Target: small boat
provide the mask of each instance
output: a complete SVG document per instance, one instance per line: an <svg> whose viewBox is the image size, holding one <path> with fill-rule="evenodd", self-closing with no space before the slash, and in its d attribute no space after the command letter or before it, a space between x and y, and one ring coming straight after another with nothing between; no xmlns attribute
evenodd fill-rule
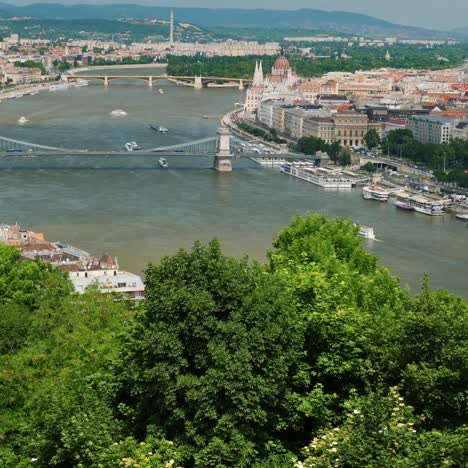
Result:
<svg viewBox="0 0 468 468"><path fill-rule="evenodd" d="M112 116L126 116L127 114L128 113L123 110L119 109L117 109L110 112L111 117Z"/></svg>
<svg viewBox="0 0 468 468"><path fill-rule="evenodd" d="M22 116L18 119L18 123L21 124L23 124L29 121L29 120L25 118L27 117Z"/></svg>
<svg viewBox="0 0 468 468"><path fill-rule="evenodd" d="M49 85L49 89L50 91L54 91L68 89L69 87L68 83L57 83L55 84L51 84Z"/></svg>
<svg viewBox="0 0 468 468"><path fill-rule="evenodd" d="M168 164L167 160L164 158L160 158L158 161L159 165L163 168L168 168L169 165Z"/></svg>
<svg viewBox="0 0 468 468"><path fill-rule="evenodd" d="M468 213L464 213L462 214L458 214L456 215L456 219L464 221L468 221Z"/></svg>
<svg viewBox="0 0 468 468"><path fill-rule="evenodd" d="M404 199L397 199L394 201L394 205L399 209L408 211L412 211L414 210L414 206L408 201Z"/></svg>
<svg viewBox="0 0 468 468"><path fill-rule="evenodd" d="M70 86L75 87L84 87L89 85L89 83L87 80L81 79L79 79L75 81L70 83Z"/></svg>
<svg viewBox="0 0 468 468"><path fill-rule="evenodd" d="M127 142L124 146L125 150L128 151L135 151L140 149L140 146L134 141L130 141L132 142Z"/></svg>
<svg viewBox="0 0 468 468"><path fill-rule="evenodd" d="M158 89L159 94L164 94L164 90L162 89Z"/></svg>
<svg viewBox="0 0 468 468"><path fill-rule="evenodd" d="M374 231L375 230L371 227L361 225L363 226L359 226L359 230L358 234L359 236L367 239L374 240L376 239Z"/></svg>
<svg viewBox="0 0 468 468"><path fill-rule="evenodd" d="M209 118L208 115L203 115L203 119L208 119Z"/></svg>
<svg viewBox="0 0 468 468"><path fill-rule="evenodd" d="M159 132L162 133L167 133L168 131L168 129L162 126L159 126L158 129Z"/></svg>

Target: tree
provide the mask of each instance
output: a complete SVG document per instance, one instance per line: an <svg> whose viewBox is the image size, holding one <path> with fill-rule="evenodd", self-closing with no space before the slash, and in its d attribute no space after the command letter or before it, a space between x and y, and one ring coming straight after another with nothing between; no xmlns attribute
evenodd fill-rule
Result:
<svg viewBox="0 0 468 468"><path fill-rule="evenodd" d="M352 160L351 151L348 147L342 147L340 151L338 157L338 163L342 166L347 166L351 165Z"/></svg>
<svg viewBox="0 0 468 468"><path fill-rule="evenodd" d="M363 166L360 168L363 170L372 173L376 172L376 167L372 162L368 162Z"/></svg>
<svg viewBox="0 0 468 468"><path fill-rule="evenodd" d="M391 388L388 395L372 393L364 397L353 397L345 404L346 418L343 424L332 429L319 433L303 451L305 458L301 466L305 468L327 468L333 466L356 468L364 466L371 468L390 467L417 467L438 468L442 466L455 467L463 467L468 455L468 431L461 430L454 433L424 432L419 429L420 418L415 417L412 407L406 404L396 388Z"/></svg>
<svg viewBox="0 0 468 468"><path fill-rule="evenodd" d="M367 132L364 137L364 138L367 148L371 149L371 150L379 146L380 142L380 137L376 129L374 128L370 128Z"/></svg>
<svg viewBox="0 0 468 468"><path fill-rule="evenodd" d="M125 348L122 367L123 376L122 397L134 414L130 426L143 435L150 424L160 428L166 437L185 448L186 463L202 466L249 466L266 455L269 442L278 443L278 432L291 426L297 417L293 404L293 390L300 387L306 377L301 371L302 324L294 315L292 301L279 278L272 278L262 267L222 256L218 241L212 241L206 246L196 243L191 252L181 251L173 257L163 259L159 266L150 265L146 271L146 288L147 300L144 313L140 316L131 340Z"/></svg>

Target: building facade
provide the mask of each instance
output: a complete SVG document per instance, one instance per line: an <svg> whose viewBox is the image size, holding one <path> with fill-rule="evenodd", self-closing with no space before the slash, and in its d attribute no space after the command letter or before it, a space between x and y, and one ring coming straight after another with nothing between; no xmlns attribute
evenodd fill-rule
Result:
<svg viewBox="0 0 468 468"><path fill-rule="evenodd" d="M451 136L451 132L453 119L435 116L416 116L409 119L408 127L412 132L416 141L423 143L441 144L450 142Z"/></svg>

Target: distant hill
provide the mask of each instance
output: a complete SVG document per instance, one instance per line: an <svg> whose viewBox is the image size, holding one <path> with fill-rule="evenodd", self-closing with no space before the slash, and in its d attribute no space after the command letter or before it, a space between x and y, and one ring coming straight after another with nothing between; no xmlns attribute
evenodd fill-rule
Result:
<svg viewBox="0 0 468 468"><path fill-rule="evenodd" d="M468 39L468 26L464 27L463 27L455 29L452 32L457 36L462 37L466 39Z"/></svg>
<svg viewBox="0 0 468 468"><path fill-rule="evenodd" d="M225 27L278 28L316 30L331 32L338 32L378 37L396 36L407 38L425 38L448 37L448 33L407 26L399 25L366 15L339 11L327 11L312 9L289 10L241 9L178 8L175 12L177 20L199 25L205 27ZM10 17L17 16L30 16L38 18L59 19L105 19L134 18L138 19L149 18L169 18L170 7L157 7L127 4L85 5L68 5L40 3L20 7L0 2L0 10Z"/></svg>

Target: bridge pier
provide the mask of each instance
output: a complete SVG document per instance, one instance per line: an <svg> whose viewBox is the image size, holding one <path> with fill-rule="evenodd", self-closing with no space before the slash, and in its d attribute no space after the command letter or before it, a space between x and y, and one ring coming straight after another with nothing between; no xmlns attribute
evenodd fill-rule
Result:
<svg viewBox="0 0 468 468"><path fill-rule="evenodd" d="M241 91L243 91L245 88L243 82L243 80L240 80L239 84L239 88L237 88Z"/></svg>
<svg viewBox="0 0 468 468"><path fill-rule="evenodd" d="M108 76L105 76L104 79L104 85L105 87L109 86L109 81Z"/></svg>
<svg viewBox="0 0 468 468"><path fill-rule="evenodd" d="M203 87L202 77L200 76L195 76L194 81L194 89L202 89Z"/></svg>
<svg viewBox="0 0 468 468"><path fill-rule="evenodd" d="M148 86L151 87L153 86L153 78L154 77L150 76L148 78Z"/></svg>
<svg viewBox="0 0 468 468"><path fill-rule="evenodd" d="M214 159L214 169L220 172L232 172L232 155L230 149L230 130L224 127L219 127L217 131L217 144L216 155Z"/></svg>

